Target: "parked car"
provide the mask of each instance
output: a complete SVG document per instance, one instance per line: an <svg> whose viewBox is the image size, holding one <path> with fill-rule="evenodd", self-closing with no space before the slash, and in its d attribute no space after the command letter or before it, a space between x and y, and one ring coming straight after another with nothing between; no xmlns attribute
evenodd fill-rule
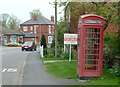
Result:
<svg viewBox="0 0 120 87"><path fill-rule="evenodd" d="M27 50L25 51L29 50L34 51L32 50L36 51L36 46L35 42L29 41L25 42L21 47L22 51Z"/></svg>

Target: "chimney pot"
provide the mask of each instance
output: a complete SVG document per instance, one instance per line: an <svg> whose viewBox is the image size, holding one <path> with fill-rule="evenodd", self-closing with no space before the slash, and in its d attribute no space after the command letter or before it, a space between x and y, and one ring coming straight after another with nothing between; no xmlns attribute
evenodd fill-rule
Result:
<svg viewBox="0 0 120 87"><path fill-rule="evenodd" d="M54 16L51 16L51 21L54 22Z"/></svg>
<svg viewBox="0 0 120 87"><path fill-rule="evenodd" d="M37 15L34 15L33 20L36 21L37 21Z"/></svg>

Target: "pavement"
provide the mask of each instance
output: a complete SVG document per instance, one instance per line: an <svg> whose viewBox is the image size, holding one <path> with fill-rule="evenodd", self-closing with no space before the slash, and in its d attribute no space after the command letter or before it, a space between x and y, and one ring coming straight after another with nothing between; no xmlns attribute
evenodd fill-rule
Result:
<svg viewBox="0 0 120 87"><path fill-rule="evenodd" d="M76 80L70 79L65 79L56 77L48 73L45 68L42 62L42 60L40 60L40 56L39 52L33 52L29 53L27 57L26 62L24 69L23 75L21 80L21 84L18 85L84 85L84 83L82 83Z"/></svg>

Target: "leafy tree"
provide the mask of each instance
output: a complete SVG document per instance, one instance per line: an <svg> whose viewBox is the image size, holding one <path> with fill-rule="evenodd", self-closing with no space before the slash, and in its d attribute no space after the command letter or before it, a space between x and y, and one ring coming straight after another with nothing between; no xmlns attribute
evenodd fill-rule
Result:
<svg viewBox="0 0 120 87"><path fill-rule="evenodd" d="M94 13L102 16L105 18L106 18L105 23L104 29L106 29L108 25L110 22L115 23L116 23L116 20L118 20L117 9L117 3L114 3L110 2L112 3L108 2L92 2L95 6L96 8Z"/></svg>
<svg viewBox="0 0 120 87"><path fill-rule="evenodd" d="M41 40L41 47L43 45L45 49L47 47L46 42L46 40L45 35L42 35Z"/></svg>
<svg viewBox="0 0 120 87"><path fill-rule="evenodd" d="M3 27L7 28L8 27L7 24L8 21L10 16L8 15L10 14L5 13L3 14L1 14L0 17L0 23L1 21L0 25Z"/></svg>
<svg viewBox="0 0 120 87"><path fill-rule="evenodd" d="M20 21L16 16L7 14L8 13L3 13L5 14L1 14L0 17L0 24L1 26L6 28L16 30L14 29L19 29Z"/></svg>
<svg viewBox="0 0 120 87"><path fill-rule="evenodd" d="M35 9L31 11L30 14L31 19L32 18L36 15L42 15L42 14L39 9Z"/></svg>
<svg viewBox="0 0 120 87"><path fill-rule="evenodd" d="M63 53L64 39L64 33L68 33L69 31L68 27L69 29L69 23L68 25L67 21L62 18L61 18L57 25L57 42L58 46L57 44L58 51L57 56L59 57L63 56L61 54ZM54 52L55 44L55 40L54 37L51 45L52 50L53 48L53 52Z"/></svg>
<svg viewBox="0 0 120 87"><path fill-rule="evenodd" d="M42 47L42 44L44 49L43 50L44 55L47 55L47 48L45 35L42 35L41 40L40 46L41 45Z"/></svg>
<svg viewBox="0 0 120 87"><path fill-rule="evenodd" d="M105 30L110 22L111 22L115 23L116 21L117 19L118 21L117 8L117 3L113 2L81 2L83 3L79 2L70 2L66 3L66 4L67 5L63 4L65 7L65 18L68 19L66 18L70 16L71 21L74 23L74 29L78 30L77 29L79 16L84 14L88 14L92 13L100 15L106 18L105 22L105 26L104 28Z"/></svg>
<svg viewBox="0 0 120 87"><path fill-rule="evenodd" d="M11 29L16 30L14 29L19 29L20 21L16 16L12 15L11 17L10 15L10 18L8 22L8 28Z"/></svg>

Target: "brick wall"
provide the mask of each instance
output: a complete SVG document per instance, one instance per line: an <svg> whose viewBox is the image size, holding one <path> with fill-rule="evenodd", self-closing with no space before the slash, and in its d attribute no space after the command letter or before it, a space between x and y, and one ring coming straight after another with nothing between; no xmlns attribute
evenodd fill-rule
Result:
<svg viewBox="0 0 120 87"><path fill-rule="evenodd" d="M27 41L31 41L35 42L36 41L32 38L24 38L24 42ZM36 39L37 41L37 38Z"/></svg>
<svg viewBox="0 0 120 87"><path fill-rule="evenodd" d="M39 44L40 43L40 39L42 35L43 34L44 34L46 38L46 42L48 45L48 38L49 28L48 30L49 26L50 25L44 24L45 25L41 24L43 25L36 25L36 36L39 38L36 40ZM35 25L31 25L26 25L28 30L26 31L29 32L33 32L34 33L34 27L33 26ZM55 25L51 25L50 30L53 35L54 29L54 27L53 26ZM21 25L20 28L21 31L25 32L23 29L24 25ZM24 41L27 41L32 39L24 39ZM33 27L33 29L31 31L31 26Z"/></svg>

